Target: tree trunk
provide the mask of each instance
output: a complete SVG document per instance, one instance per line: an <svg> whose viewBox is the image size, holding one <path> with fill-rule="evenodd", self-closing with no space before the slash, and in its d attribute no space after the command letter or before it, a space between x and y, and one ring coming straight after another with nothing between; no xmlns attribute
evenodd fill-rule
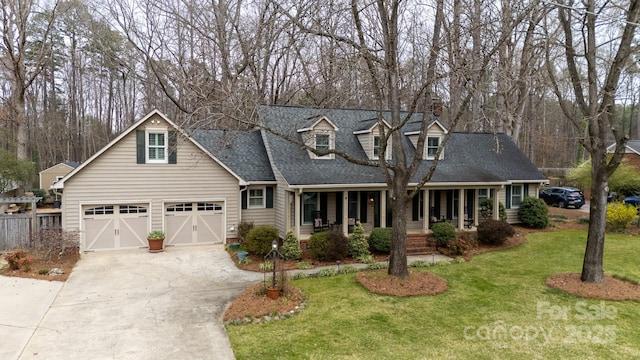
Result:
<svg viewBox="0 0 640 360"><path fill-rule="evenodd" d="M406 187L398 190L399 184L394 180L392 192L391 202L393 222L392 235L392 242L389 261L388 274L394 276L404 278L409 277L407 260L406 239L406 229L407 223L406 212L407 196L402 194L406 194Z"/></svg>
<svg viewBox="0 0 640 360"><path fill-rule="evenodd" d="M586 247L581 277L581 281L599 283L604 282L603 261L604 246L606 223L606 195L608 182L608 178L606 166L606 153L601 156L592 158L592 179L590 203L590 220Z"/></svg>

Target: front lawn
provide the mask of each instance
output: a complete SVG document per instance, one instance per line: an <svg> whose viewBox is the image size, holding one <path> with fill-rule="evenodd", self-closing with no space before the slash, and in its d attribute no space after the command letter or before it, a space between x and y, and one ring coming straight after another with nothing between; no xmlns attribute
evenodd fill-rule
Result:
<svg viewBox="0 0 640 360"><path fill-rule="evenodd" d="M427 269L448 281L449 289L444 294L428 297L398 298L372 294L357 283L353 274L329 278L295 280L295 285L308 293L307 308L293 318L269 323L226 326L237 359L416 359L449 358L465 359L522 358L582 359L587 358L640 358L640 304L635 301L620 302L582 299L545 287L545 279L552 274L581 271L586 235L582 230L533 233L524 245L513 249L476 256L470 262ZM632 236L608 235L605 250L605 269L608 274L640 281L640 267L638 263L640 239Z"/></svg>

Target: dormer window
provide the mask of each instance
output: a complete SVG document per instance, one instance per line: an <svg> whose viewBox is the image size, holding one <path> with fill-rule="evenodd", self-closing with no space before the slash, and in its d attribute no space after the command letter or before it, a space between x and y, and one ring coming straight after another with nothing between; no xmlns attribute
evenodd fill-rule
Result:
<svg viewBox="0 0 640 360"><path fill-rule="evenodd" d="M381 140L380 136L376 135L373 138L373 159L379 159L380 155L381 147Z"/></svg>
<svg viewBox="0 0 640 360"><path fill-rule="evenodd" d="M323 155L317 155L310 149L314 149L321 152L329 151L335 149L335 136L338 129L326 116L315 116L308 119L308 123L296 131L301 134L301 135L305 145L309 148L308 153L311 159L334 159L335 155L330 153Z"/></svg>
<svg viewBox="0 0 640 360"><path fill-rule="evenodd" d="M316 134L315 139L315 149L319 151L326 151L330 150L330 135L328 134Z"/></svg>
<svg viewBox="0 0 640 360"><path fill-rule="evenodd" d="M434 159L438 150L440 143L440 138L438 137L428 137L427 140L427 148L426 146L427 159Z"/></svg>

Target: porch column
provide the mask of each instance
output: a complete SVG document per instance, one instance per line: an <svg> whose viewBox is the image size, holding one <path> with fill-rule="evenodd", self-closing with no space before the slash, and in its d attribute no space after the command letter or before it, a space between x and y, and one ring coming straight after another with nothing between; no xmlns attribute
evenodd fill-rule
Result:
<svg viewBox="0 0 640 360"><path fill-rule="evenodd" d="M290 216L291 209L290 205L291 205L290 201L291 201L290 197L290 193L289 191L285 191L284 196L284 205L285 203L284 210L284 217L285 231L287 231L288 232L291 228L292 230Z"/></svg>
<svg viewBox="0 0 640 360"><path fill-rule="evenodd" d="M348 235L348 225L349 227L348 220L349 216L348 211L348 205L349 207L348 198L348 191L343 191L342 194L343 199L342 206L342 228L343 234Z"/></svg>
<svg viewBox="0 0 640 360"><path fill-rule="evenodd" d="M494 191L493 204L493 212L492 216L493 220L499 220L499 199L498 201L500 189L498 186Z"/></svg>
<svg viewBox="0 0 640 360"><path fill-rule="evenodd" d="M429 228L431 214L429 214L429 205L430 201L429 196L430 191L427 189L422 188L424 189L420 190L422 191L423 201L423 232L426 233Z"/></svg>
<svg viewBox="0 0 640 360"><path fill-rule="evenodd" d="M302 191L298 191L298 193L294 193L294 219L295 225L294 223L295 233L297 238L300 239L300 225L301 221L300 220L301 208L300 204L301 202L300 200L302 195Z"/></svg>
<svg viewBox="0 0 640 360"><path fill-rule="evenodd" d="M473 213L473 217L474 221L473 226L477 227L479 222L478 223L479 217L479 197L478 199L479 190L475 188L474 193L474 198L473 205L474 203Z"/></svg>
<svg viewBox="0 0 640 360"><path fill-rule="evenodd" d="M458 224L457 228L460 229L464 229L464 209L466 205L465 196L465 192L463 188L461 188L457 191L459 191L458 202L459 202L458 207Z"/></svg>
<svg viewBox="0 0 640 360"><path fill-rule="evenodd" d="M387 191L385 190L381 190L380 193L380 226L383 228L387 227L386 226L386 207Z"/></svg>

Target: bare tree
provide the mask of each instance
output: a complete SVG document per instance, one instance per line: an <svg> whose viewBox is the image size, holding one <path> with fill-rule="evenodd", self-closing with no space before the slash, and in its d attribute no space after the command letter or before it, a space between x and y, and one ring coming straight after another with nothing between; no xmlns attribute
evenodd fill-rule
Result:
<svg viewBox="0 0 640 360"><path fill-rule="evenodd" d="M53 11L49 12L51 16L47 20L47 24L44 28L44 32L40 34L29 34L29 28L30 22L38 11L42 11L33 0L0 0L1 9L2 43L0 49L3 58L2 65L10 76L11 88L11 94L8 104L9 110L8 115L16 127L17 149L16 153L19 160L29 160L27 119L25 114L26 108L26 92L46 64L49 54L44 42L38 43L29 38L30 35L42 38L47 38L56 13L55 9L57 2L53 3Z"/></svg>
<svg viewBox="0 0 640 360"><path fill-rule="evenodd" d="M621 74L631 55L633 42L640 17L640 1L596 3L595 0L586 0L578 4L572 1L554 6L564 38L558 46L565 60L567 79L561 79L558 74L557 63L554 58L556 48L550 43L547 52L547 67L554 91L566 117L571 119L578 130L586 125L586 136L580 142L591 155L592 167L591 174L592 178L589 228L581 278L585 282L600 282L604 281L603 264L606 218L606 196L608 189L608 179L621 162L628 137L617 117L615 104ZM569 83L572 90L569 98L562 89L562 83ZM612 141L616 142L613 156L608 156L607 148ZM571 105L575 101L580 112L574 112Z"/></svg>

